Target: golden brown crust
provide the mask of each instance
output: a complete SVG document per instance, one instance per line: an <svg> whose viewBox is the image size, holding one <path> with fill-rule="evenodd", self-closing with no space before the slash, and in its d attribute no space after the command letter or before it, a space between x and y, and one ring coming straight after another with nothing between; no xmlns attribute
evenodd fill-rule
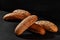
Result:
<svg viewBox="0 0 60 40"><path fill-rule="evenodd" d="M34 23L29 29L30 31L43 35L45 35L46 31L45 33L45 29L38 24Z"/></svg>
<svg viewBox="0 0 60 40"><path fill-rule="evenodd" d="M42 20L35 22L40 25L40 26L45 28L47 30L53 32L57 32L58 31L58 27L53 23L49 21L45 20Z"/></svg>
<svg viewBox="0 0 60 40"><path fill-rule="evenodd" d="M3 18L5 20L15 20L16 19L16 15L12 13L10 13L6 14Z"/></svg>
<svg viewBox="0 0 60 40"><path fill-rule="evenodd" d="M20 35L27 29L35 22L37 21L38 17L36 15L33 15L29 16L22 21L22 22L18 24L15 30L15 33L18 35Z"/></svg>
<svg viewBox="0 0 60 40"><path fill-rule="evenodd" d="M35 22L37 20L37 16L36 15L31 15L28 11L25 10L22 10L22 9L17 9L17 10L15 10L11 13L5 15L3 18L4 20L20 20L20 19L23 20L22 22L17 25L16 29L15 29L15 31L17 35L21 35L27 29L29 28L29 30L36 33L38 33L42 35L44 35L46 32L45 32L45 29L51 32L57 32L58 30L57 26L54 23L52 23L53 22L47 21L47 20L40 20L40 21ZM29 28L30 25L31 27ZM29 17L28 17L29 16ZM27 18L26 17L27 17ZM24 19L24 20L23 19ZM35 22L35 23L34 22ZM33 24L34 23L34 24Z"/></svg>
<svg viewBox="0 0 60 40"><path fill-rule="evenodd" d="M21 19L21 20L27 17L28 16L32 15L29 12L21 9L14 10L13 12L5 15L3 18L4 20L20 20ZM37 28L39 28L39 31L41 31L41 33L39 32L39 34L42 34L43 35L43 34L46 34L44 33L45 32L44 29L37 26L36 24L36 27L34 28L34 25L31 26L32 30L34 32L33 29L36 30L36 33L37 33L38 29ZM36 28L36 27L38 27ZM42 31L41 30L42 30Z"/></svg>
<svg viewBox="0 0 60 40"><path fill-rule="evenodd" d="M16 9L18 10L14 10L13 13L19 13L22 18L19 19L23 19L26 18L26 17L31 15L32 14L28 12L28 11L20 9Z"/></svg>
<svg viewBox="0 0 60 40"><path fill-rule="evenodd" d="M4 16L3 19L6 20L18 20L16 19L20 20L21 18L21 20L31 15L30 14L28 11L22 10L16 10L12 13L9 13Z"/></svg>

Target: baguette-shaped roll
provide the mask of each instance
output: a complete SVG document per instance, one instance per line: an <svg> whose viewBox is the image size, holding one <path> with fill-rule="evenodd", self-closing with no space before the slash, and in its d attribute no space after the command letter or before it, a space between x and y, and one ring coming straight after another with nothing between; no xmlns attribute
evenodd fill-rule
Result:
<svg viewBox="0 0 60 40"><path fill-rule="evenodd" d="M30 14L28 11L22 10L16 10L11 13L6 14L3 18L5 20L20 20L21 18L21 20L31 15Z"/></svg>
<svg viewBox="0 0 60 40"><path fill-rule="evenodd" d="M37 21L36 24L38 24L42 27L51 32L57 32L58 31L58 27L53 23L49 21L45 20L39 20L41 21Z"/></svg>
<svg viewBox="0 0 60 40"><path fill-rule="evenodd" d="M29 26L29 30L33 32L37 33L41 35L45 35L46 32L45 29L38 24L34 23L30 28Z"/></svg>
<svg viewBox="0 0 60 40"><path fill-rule="evenodd" d="M23 20L23 21L19 23L15 29L15 33L18 35L20 35L26 30L33 24L37 21L38 17L36 15L33 15L29 16Z"/></svg>

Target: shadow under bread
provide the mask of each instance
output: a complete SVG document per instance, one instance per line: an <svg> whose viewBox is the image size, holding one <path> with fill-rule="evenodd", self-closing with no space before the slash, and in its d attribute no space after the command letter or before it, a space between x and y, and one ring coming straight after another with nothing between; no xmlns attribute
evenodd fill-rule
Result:
<svg viewBox="0 0 60 40"><path fill-rule="evenodd" d="M49 32L47 30L45 35L41 35L30 31L29 30L25 30L27 31L27 35L26 33L22 33L24 34L17 36L16 34L17 37L25 39L36 39L34 40L39 39L53 39L55 37L55 33ZM29 33L28 34L28 32L29 32Z"/></svg>

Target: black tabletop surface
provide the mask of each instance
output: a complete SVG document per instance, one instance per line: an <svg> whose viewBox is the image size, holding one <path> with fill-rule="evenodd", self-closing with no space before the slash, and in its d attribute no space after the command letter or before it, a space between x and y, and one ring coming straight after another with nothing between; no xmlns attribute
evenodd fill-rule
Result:
<svg viewBox="0 0 60 40"><path fill-rule="evenodd" d="M2 17L6 14L7 14L7 12L1 11L0 12L0 40L60 40L60 28L59 25L60 26L58 22L56 22L57 25L59 29L59 31L57 33L53 33L46 31L46 35L43 36L29 31L27 30L21 35L20 36L16 36L14 32L15 27L16 27L19 22L12 22L4 21Z"/></svg>

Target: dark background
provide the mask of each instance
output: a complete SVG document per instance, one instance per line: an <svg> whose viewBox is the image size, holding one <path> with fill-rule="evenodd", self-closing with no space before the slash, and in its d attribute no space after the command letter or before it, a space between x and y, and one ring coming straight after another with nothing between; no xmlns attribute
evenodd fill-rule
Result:
<svg viewBox="0 0 60 40"><path fill-rule="evenodd" d="M54 21L59 21L60 23L60 19L59 16L60 18L59 12L60 14L60 1L55 0L57 1L53 1L49 0L51 1L45 0L46 1L42 0L0 0L0 9L6 11L10 12L16 9L23 9L27 10L33 14L37 14L39 16L42 16L43 18L52 20L53 19ZM49 18L53 18L52 19L51 19ZM39 14L40 14L41 15L39 15Z"/></svg>
<svg viewBox="0 0 60 40"><path fill-rule="evenodd" d="M34 14L36 15L39 16L39 19L45 19L45 20L48 20L54 22L59 27L60 24L60 1L58 1L56 0L56 1L51 1L51 0L50 1L47 1L47 0L44 1L44 0L0 0L0 9L1 11L0 11L0 16L2 16L0 17L0 26L1 26L0 29L1 32L0 32L1 34L0 34L1 36L0 37L1 40L4 40L5 39L5 40L16 40L19 39L20 40L20 37L17 37L17 36L13 35L14 33L12 31L15 28L16 25L19 24L14 22L7 22L2 19L3 16L8 13L7 12L12 12L13 10L15 10L15 9L23 9L29 11L31 14ZM59 34L59 32L57 33L57 35L53 35L53 33L51 33L51 35L49 34L49 35L47 35L47 37L45 36L42 37L42 40L45 39L48 40L48 39L51 39L51 40L59 40L60 39L60 36L58 35ZM36 38L33 36L33 34L28 34L28 35L25 35L25 37L28 37L29 35L32 35L30 37L33 36L34 38ZM41 40L40 38L41 38L40 36L36 36L37 37L37 39ZM10 28L12 28L11 30ZM9 33L9 31L11 32ZM51 36L52 34L53 36ZM25 40L26 38L24 38ZM10 26L10 25L12 25ZM6 26L4 27L4 26ZM11 27L9 28L9 27ZM54 36L56 36L54 37ZM16 38L18 38L16 39ZM22 40L23 38L21 40ZM9 29L9 30L8 30ZM5 33L4 33L5 32ZM26 32L27 33L27 32ZM30 32L29 33L30 33ZM49 32L48 32L49 33ZM48 37L49 36L49 37ZM30 39L31 39L31 38Z"/></svg>

